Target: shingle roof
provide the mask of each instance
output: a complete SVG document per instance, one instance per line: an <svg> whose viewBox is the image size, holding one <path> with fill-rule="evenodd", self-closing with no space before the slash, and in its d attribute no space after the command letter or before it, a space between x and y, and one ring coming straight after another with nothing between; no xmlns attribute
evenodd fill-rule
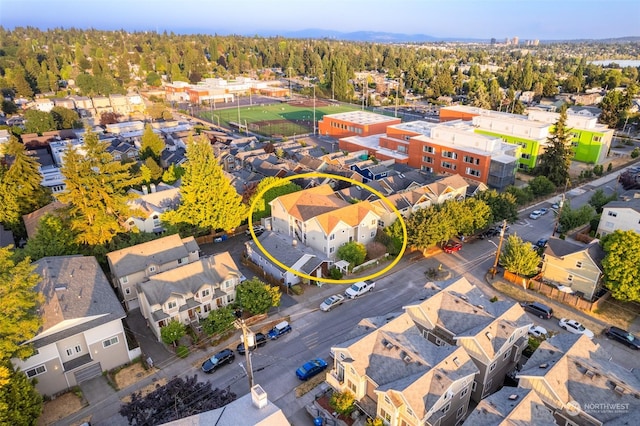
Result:
<svg viewBox="0 0 640 426"><path fill-rule="evenodd" d="M554 417L539 396L533 390L521 388L505 387L481 401L464 422L464 426L526 426L535 424L537 426L556 426L557 424Z"/></svg>
<svg viewBox="0 0 640 426"><path fill-rule="evenodd" d="M352 227L353 227L361 223L368 214L375 211L369 201L364 201L354 204L347 203L347 205L315 216L315 219L323 229L326 234L330 234L340 222L343 222Z"/></svg>
<svg viewBox="0 0 640 426"><path fill-rule="evenodd" d="M544 253L553 257L560 258L584 251L588 253L589 257L595 261L599 265L602 260L604 259L605 253L598 240L595 240L589 244L574 243L554 237L550 237Z"/></svg>
<svg viewBox="0 0 640 426"><path fill-rule="evenodd" d="M35 270L42 278L35 290L44 295L44 302L40 309L43 321L42 331L33 339L35 347L41 347L109 322L125 317L125 313L95 257L75 255L77 256L60 256L46 257L34 262ZM55 327L65 321L72 321L73 326L66 328Z"/></svg>
<svg viewBox="0 0 640 426"><path fill-rule="evenodd" d="M290 267L294 266L302 257L306 256L310 259L299 269L304 269L303 272L308 273L316 269L306 271L315 264L319 265L324 262L329 262L329 259L322 253L302 244L292 245L293 238L283 234L270 231L265 231L258 239L260 243L266 251L280 262ZM254 251L259 250L255 242L252 240L247 243ZM282 272L285 272L282 268L275 266Z"/></svg>
<svg viewBox="0 0 640 426"><path fill-rule="evenodd" d="M200 288L206 285L217 285L230 278L240 278L242 274L228 252L223 252L171 270L154 275L149 281L138 284L138 291L144 293L150 305L162 304L166 302L173 293L189 298L196 294Z"/></svg>
<svg viewBox="0 0 640 426"><path fill-rule="evenodd" d="M162 265L188 256L190 252L194 252L200 250L193 236L182 239L178 234L175 234L145 243L108 253L107 257L112 268L111 273L117 277L123 277L144 270L150 264Z"/></svg>
<svg viewBox="0 0 640 426"><path fill-rule="evenodd" d="M289 214L304 222L314 217L334 210L337 208L351 205L337 196L329 185L321 185L319 186L281 196L276 198L284 207Z"/></svg>

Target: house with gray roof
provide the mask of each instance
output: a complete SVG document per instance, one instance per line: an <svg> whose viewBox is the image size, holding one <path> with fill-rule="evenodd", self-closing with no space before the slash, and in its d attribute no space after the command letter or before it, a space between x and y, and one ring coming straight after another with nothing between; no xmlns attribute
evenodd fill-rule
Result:
<svg viewBox="0 0 640 426"><path fill-rule="evenodd" d="M129 230L135 228L141 232L160 234L165 232L162 222L162 216L166 211L177 209L180 199L180 188L162 183L156 185L152 183L149 190L144 184L142 194L134 190L128 191L131 193L136 193L138 196L127 203L135 213L125 221Z"/></svg>
<svg viewBox="0 0 640 426"><path fill-rule="evenodd" d="M640 425L640 378L637 371L630 371L612 362L611 357L602 347L586 336L567 333L560 333L542 342L517 375L519 382L518 387L534 390L545 404L552 411L558 425L598 426L603 425Z"/></svg>
<svg viewBox="0 0 640 426"><path fill-rule="evenodd" d="M108 253L107 258L113 286L118 289L128 311L139 307L137 288L137 284L150 279L153 275L174 269L180 266L195 262L200 258L199 246L193 237L180 238L178 233L151 241Z"/></svg>
<svg viewBox="0 0 640 426"><path fill-rule="evenodd" d="M474 379L471 398L475 401L479 401L494 392L502 386L507 375L514 372L519 365L522 353L528 344L528 329L532 323L519 304L505 301L490 302L479 289L462 277L438 283L428 283L427 287L432 288L433 294L421 302L403 307L427 340L438 346L450 345L464 347L478 369L478 373Z"/></svg>
<svg viewBox="0 0 640 426"><path fill-rule="evenodd" d="M373 322L368 323L369 333L333 347L334 361L332 368L326 375L326 380L335 390L352 392L355 396L357 406L372 418L380 417L389 425L457 425L464 417L468 409L472 383L479 370L463 348L458 346L438 346L428 341L409 314L404 313L376 328Z"/></svg>
<svg viewBox="0 0 640 426"><path fill-rule="evenodd" d="M258 237L258 241L263 248L259 248L255 241L251 240L245 243L245 251L249 259L266 273L277 280L289 286L297 284L304 280L298 275L275 264L264 252L265 251L287 267L304 274L319 277L328 275L329 269L333 262L322 253L310 247L298 243L296 239L285 234L267 231Z"/></svg>
<svg viewBox="0 0 640 426"><path fill-rule="evenodd" d="M236 287L245 279L228 252L218 254L202 258L195 261L154 275L136 285L141 313L160 342L161 340L161 328L173 321L177 321L184 324L197 326L200 320L207 317L211 311L227 306L234 302L236 293Z"/></svg>
<svg viewBox="0 0 640 426"><path fill-rule="evenodd" d="M618 200L611 201L603 206L603 210L601 215L596 234L602 237L608 234L612 233L616 230L626 231L630 230L640 234L640 191L636 190L630 190L622 194Z"/></svg>
<svg viewBox="0 0 640 426"><path fill-rule="evenodd" d="M508 426L517 425L558 426L551 412L534 390L522 388L505 387L480 402L463 423L464 426Z"/></svg>
<svg viewBox="0 0 640 426"><path fill-rule="evenodd" d="M587 244L550 237L543 254L543 263L541 272L545 280L559 286L563 286L587 300L592 300L602 286L603 274L602 263L605 253L597 239Z"/></svg>
<svg viewBox="0 0 640 426"><path fill-rule="evenodd" d="M13 365L25 373L28 377L37 379L36 389L43 395L55 395L107 371L129 362L141 354L139 348L129 350L122 321L126 314L95 257L75 255L45 257L33 263L36 272L41 278L35 290L43 296L43 302L39 309L42 320L42 326L37 335L26 342L34 347L35 353L25 360L13 359Z"/></svg>

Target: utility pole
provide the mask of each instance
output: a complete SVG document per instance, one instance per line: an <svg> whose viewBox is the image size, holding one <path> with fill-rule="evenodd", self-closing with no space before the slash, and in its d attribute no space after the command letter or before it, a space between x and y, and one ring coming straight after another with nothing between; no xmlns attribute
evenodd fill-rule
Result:
<svg viewBox="0 0 640 426"><path fill-rule="evenodd" d="M243 338L243 342L245 351L246 365L246 371L249 382L249 387L250 389L254 386L253 379L253 375L251 361L250 347L254 345L249 344L251 343L255 344L255 338L252 332L250 331L242 318L239 318L238 321L240 326L242 330ZM252 342L248 341L251 337Z"/></svg>
<svg viewBox="0 0 640 426"><path fill-rule="evenodd" d="M494 278L497 272L497 270L499 259L501 253L501 249L507 222L506 219L503 222L500 233L500 237L493 266L490 272L491 272L492 276L492 280Z"/></svg>

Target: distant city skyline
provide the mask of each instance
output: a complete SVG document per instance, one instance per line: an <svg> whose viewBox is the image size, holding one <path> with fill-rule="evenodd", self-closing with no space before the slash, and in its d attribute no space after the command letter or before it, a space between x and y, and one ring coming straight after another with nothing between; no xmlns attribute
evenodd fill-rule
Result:
<svg viewBox="0 0 640 426"><path fill-rule="evenodd" d="M254 35L274 35L309 29L318 29L343 32L368 31L408 34L420 34L441 38L478 39L488 40L492 38L502 41L506 38L518 37L521 42L532 39L549 40L597 39L639 36L640 1L634 0L360 0L320 0L316 1L294 0L235 0L231 1L193 0L170 1L166 0L0 0L0 25L6 29L29 26L43 29L66 28L163 32Z"/></svg>

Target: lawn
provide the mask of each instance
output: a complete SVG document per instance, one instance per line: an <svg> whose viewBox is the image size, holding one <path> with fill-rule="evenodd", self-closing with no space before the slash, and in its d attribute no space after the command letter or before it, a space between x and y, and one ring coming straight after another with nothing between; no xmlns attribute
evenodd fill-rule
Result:
<svg viewBox="0 0 640 426"><path fill-rule="evenodd" d="M275 135L284 136L291 136L297 134L304 134L313 132L313 120L314 114L313 101L307 101L300 105L292 105L285 103L266 105L256 105L244 107L239 109L232 108L214 111L201 111L200 117L225 127L235 127L239 116L242 131L246 121L249 131L269 136ZM325 114L333 114L358 110L360 108L334 104L330 104L326 101L316 100L315 117L318 122Z"/></svg>

